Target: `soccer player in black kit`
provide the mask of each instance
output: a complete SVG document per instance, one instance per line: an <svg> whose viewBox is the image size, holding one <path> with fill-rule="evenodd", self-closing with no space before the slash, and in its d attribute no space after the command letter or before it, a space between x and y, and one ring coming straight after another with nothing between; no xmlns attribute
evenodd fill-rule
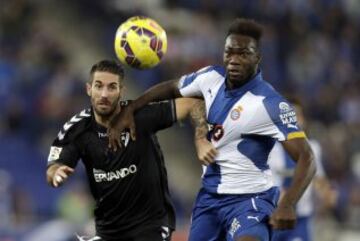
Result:
<svg viewBox="0 0 360 241"><path fill-rule="evenodd" d="M91 108L83 110L65 123L51 147L48 159L47 180L51 186L58 187L72 174L79 159L81 159L85 167L92 195L96 201L94 212L97 236L90 240L119 241L168 241L175 226L175 216L168 189L167 176L162 153L155 134L159 130L169 127L178 119L183 119L190 114L195 119L202 115L189 113L200 109L190 107L202 105L200 100L184 98L151 104L138 111L135 118L137 128L136 141L132 141L129 131L121 132L121 143L122 147L115 150L108 148L108 141L107 128L113 116L121 111L122 107L127 105L127 101L121 101L124 73L122 66L113 61L103 60L93 66L90 72L90 79L87 85L87 92L91 99ZM199 128L207 128L198 123L207 123L192 119L198 124Z"/></svg>

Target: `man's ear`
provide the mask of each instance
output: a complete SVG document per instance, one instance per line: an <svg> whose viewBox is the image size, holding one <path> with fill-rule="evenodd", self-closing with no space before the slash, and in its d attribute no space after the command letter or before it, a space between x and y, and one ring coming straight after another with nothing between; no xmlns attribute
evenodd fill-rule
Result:
<svg viewBox="0 0 360 241"><path fill-rule="evenodd" d="M90 95L91 97L91 84L90 83L86 83L86 91L89 97Z"/></svg>
<svg viewBox="0 0 360 241"><path fill-rule="evenodd" d="M124 94L127 90L127 88L123 85L121 85L120 88L120 94L121 98L123 98Z"/></svg>
<svg viewBox="0 0 360 241"><path fill-rule="evenodd" d="M262 57L260 53L258 51L257 56L257 65L259 65L262 59Z"/></svg>

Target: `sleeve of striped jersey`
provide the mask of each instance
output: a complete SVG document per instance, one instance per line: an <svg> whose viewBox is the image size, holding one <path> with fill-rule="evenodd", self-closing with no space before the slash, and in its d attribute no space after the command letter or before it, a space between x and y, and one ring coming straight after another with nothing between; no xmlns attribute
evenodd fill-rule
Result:
<svg viewBox="0 0 360 241"><path fill-rule="evenodd" d="M265 98L263 101L263 106L262 104L252 120L250 133L269 136L279 141L283 141L298 138L304 138L306 137L305 133L301 130L297 124L296 114L295 111L290 104L281 98L274 97L270 98Z"/></svg>
<svg viewBox="0 0 360 241"><path fill-rule="evenodd" d="M205 84L204 81L210 79L208 78L204 78L204 76L210 72L215 69L219 69L214 66L207 66L195 72L185 75L180 78L178 87L180 92L183 97L200 97L203 95L202 90L203 85Z"/></svg>
<svg viewBox="0 0 360 241"><path fill-rule="evenodd" d="M200 87L199 82L197 79L198 75L195 73L190 73L192 74L185 75L180 78L178 87L180 92L183 97L195 97L202 96L201 88Z"/></svg>

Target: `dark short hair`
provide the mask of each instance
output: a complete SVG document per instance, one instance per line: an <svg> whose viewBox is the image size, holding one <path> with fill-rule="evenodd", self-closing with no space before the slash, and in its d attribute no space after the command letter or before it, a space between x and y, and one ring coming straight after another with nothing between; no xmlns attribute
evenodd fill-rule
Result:
<svg viewBox="0 0 360 241"><path fill-rule="evenodd" d="M124 70L123 66L119 63L113 60L102 60L93 65L90 71L90 75L91 77L90 81L92 81L92 77L95 72L98 71L103 72L107 72L118 75L119 76L119 80L122 80L124 77Z"/></svg>
<svg viewBox="0 0 360 241"><path fill-rule="evenodd" d="M263 30L263 26L258 23L255 20L242 18L236 18L231 24L228 30L227 36L231 35L232 34L236 34L243 35L251 37L255 39L258 44L262 36Z"/></svg>

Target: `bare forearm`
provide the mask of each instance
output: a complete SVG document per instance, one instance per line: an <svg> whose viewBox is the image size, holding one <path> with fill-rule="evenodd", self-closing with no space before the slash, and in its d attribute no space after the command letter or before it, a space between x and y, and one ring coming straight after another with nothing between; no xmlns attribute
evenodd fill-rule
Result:
<svg viewBox="0 0 360 241"><path fill-rule="evenodd" d="M198 101L193 107L190 112L190 118L195 130L195 139L198 139L205 138L207 134L208 130L207 122L206 120L206 116L205 103L202 101Z"/></svg>
<svg viewBox="0 0 360 241"><path fill-rule="evenodd" d="M144 94L131 103L132 107L135 111L141 108L150 102L163 100L176 98L181 97L181 95L179 91L177 86L178 82L178 80L171 80L156 85L147 90Z"/></svg>
<svg viewBox="0 0 360 241"><path fill-rule="evenodd" d="M285 194L280 201L279 205L289 206L290 205L296 205L296 204L310 183L316 171L316 168L312 153L309 149L309 151L304 153L300 155L296 165L292 183L290 187L287 190Z"/></svg>

